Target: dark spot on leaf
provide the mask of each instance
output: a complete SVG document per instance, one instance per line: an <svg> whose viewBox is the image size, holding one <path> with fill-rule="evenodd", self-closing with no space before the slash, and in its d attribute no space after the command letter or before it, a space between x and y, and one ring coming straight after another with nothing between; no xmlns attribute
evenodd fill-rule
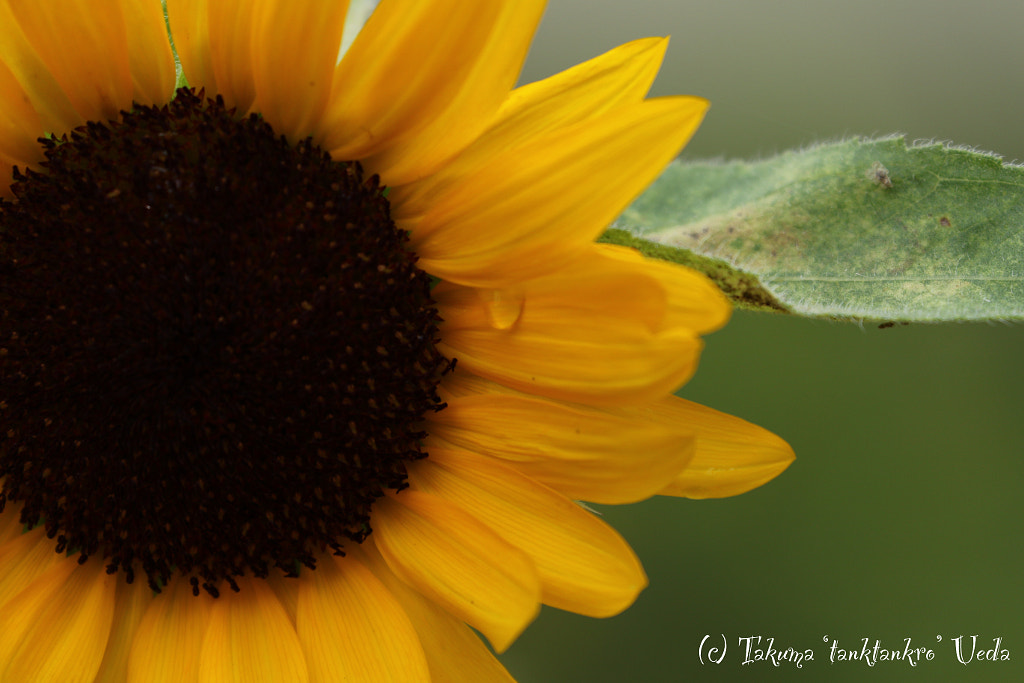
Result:
<svg viewBox="0 0 1024 683"><path fill-rule="evenodd" d="M867 171L866 176L876 184L886 189L894 187L888 169L878 161L872 164L871 168Z"/></svg>

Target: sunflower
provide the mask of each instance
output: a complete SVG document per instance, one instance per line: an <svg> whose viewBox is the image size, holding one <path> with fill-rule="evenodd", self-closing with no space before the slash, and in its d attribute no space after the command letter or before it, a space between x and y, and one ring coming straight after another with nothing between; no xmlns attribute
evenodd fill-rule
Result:
<svg viewBox="0 0 1024 683"><path fill-rule="evenodd" d="M694 371L703 335L725 323L730 308L702 275L594 241L608 224L672 159L698 126L707 102L691 97L644 99L666 49L665 39L638 40L536 84L514 86L544 2L384 0L339 60L347 3L268 0L169 0L167 20L155 0L1 1L0 12L0 162L5 170L0 215L0 682L509 680L474 628L502 652L535 616L541 603L600 618L631 605L647 578L624 540L576 501L616 504L662 495L705 497L739 494L776 476L793 458L785 442L757 427L670 395ZM178 89L168 27L190 89Z"/></svg>

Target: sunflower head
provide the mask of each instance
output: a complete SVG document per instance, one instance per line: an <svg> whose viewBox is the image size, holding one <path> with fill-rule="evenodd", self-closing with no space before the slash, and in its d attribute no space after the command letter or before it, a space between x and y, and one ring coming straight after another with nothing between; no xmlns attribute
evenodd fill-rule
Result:
<svg viewBox="0 0 1024 683"><path fill-rule="evenodd" d="M658 494L704 497L740 493L777 475L793 458L787 444L761 429L670 395L695 369L703 335L725 324L730 309L719 291L701 275L595 241L607 225L660 171L694 132L708 104L697 97L646 99L667 41L638 40L544 81L516 88L515 82L544 3L384 0L339 60L347 2L170 0L167 17L185 74L196 90L173 90L175 66L160 5L133 1L0 2L0 160L11 174L0 190L0 544L0 679L153 682L508 679L470 625L503 651L545 604L599 617L626 609L647 582L638 560L621 537L575 500L623 504Z"/></svg>
<svg viewBox="0 0 1024 683"><path fill-rule="evenodd" d="M96 554L131 582L138 567L156 590L178 570L216 596L217 586L247 572L264 578L272 566L293 573L300 564L312 569L321 550L341 551L342 540L363 541L370 528L370 507L385 490L405 487L405 461L422 457L420 419L441 406L435 389L448 362L436 349L438 319L427 274L417 268L405 233L395 228L377 178L364 179L357 163L336 163L307 139L291 146L255 114L240 118L223 105L182 89L168 106L139 106L109 124L91 123L59 141L45 138L42 171L15 172L14 201L3 203L5 269L0 297L6 330L4 385L8 430L0 467L6 497L22 503L22 521L32 527L43 522L59 553L74 548L81 562Z"/></svg>

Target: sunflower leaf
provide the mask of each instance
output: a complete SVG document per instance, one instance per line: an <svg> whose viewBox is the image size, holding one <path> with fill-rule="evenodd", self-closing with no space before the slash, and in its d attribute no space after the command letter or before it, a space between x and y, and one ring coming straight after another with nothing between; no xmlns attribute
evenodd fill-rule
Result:
<svg viewBox="0 0 1024 683"><path fill-rule="evenodd" d="M902 136L824 144L755 162L676 162L619 219L603 239L639 248L649 255L683 263L709 274L740 307L782 311L804 316L902 321L1024 319L1024 167L1002 163L997 156L933 143L908 146Z"/></svg>

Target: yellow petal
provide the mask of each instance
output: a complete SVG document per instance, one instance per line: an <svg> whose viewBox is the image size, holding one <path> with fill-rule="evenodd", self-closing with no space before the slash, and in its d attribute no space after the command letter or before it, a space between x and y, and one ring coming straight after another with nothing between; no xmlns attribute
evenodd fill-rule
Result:
<svg viewBox="0 0 1024 683"><path fill-rule="evenodd" d="M596 58L575 66L551 77L516 89L509 95L490 127L462 153L433 175L394 189L389 196L393 216L398 218L413 217L426 212L441 189L447 189L495 155L520 147L541 135L601 116L620 105L639 101L644 97L660 66L668 41L663 38L649 38L625 44Z"/></svg>
<svg viewBox="0 0 1024 683"><path fill-rule="evenodd" d="M119 2L96 2L92 0L66 0L62 2L16 2L9 5L26 38L83 121L104 121L118 118L120 111L131 108L133 89L128 54L128 44L124 19ZM53 131L61 134L67 130Z"/></svg>
<svg viewBox="0 0 1024 683"><path fill-rule="evenodd" d="M19 533L0 547L0 607L16 596L21 589L33 581L53 564L66 561L66 557L55 553L55 542L47 538L43 527L39 526L26 533ZM20 528L21 524L16 524L14 528ZM4 518L9 514L5 511Z"/></svg>
<svg viewBox="0 0 1024 683"><path fill-rule="evenodd" d="M92 683L100 665L110 632L115 600L115 584L117 577L106 574L104 563L95 558L80 566L75 559L64 558L30 584L15 598L3 606L3 630L0 636L0 681L58 681L62 683Z"/></svg>
<svg viewBox="0 0 1024 683"><path fill-rule="evenodd" d="M42 149L37 140L43 130L40 118L31 104L28 95L17 81L14 74L4 62L0 61L0 161L4 174L0 179L0 196L12 196L8 189L13 178L10 171L15 164L23 170L29 164L34 164L43 158Z"/></svg>
<svg viewBox="0 0 1024 683"><path fill-rule="evenodd" d="M499 111L496 121L465 154L479 154L485 146L492 150L511 147L542 133L601 116L618 106L643 99L658 72L668 45L668 38L647 38L626 43L595 58L574 66L546 79L517 88L509 96Z"/></svg>
<svg viewBox="0 0 1024 683"><path fill-rule="evenodd" d="M769 431L736 417L675 397L631 413L645 413L658 422L677 424L693 430L696 435L695 456L673 482L658 493L662 495L681 496L691 498L716 498L738 495L768 482L787 468L795 458L792 448L783 440Z"/></svg>
<svg viewBox="0 0 1024 683"><path fill-rule="evenodd" d="M297 609L297 629L309 666L311 683L332 683L336 681L383 683L394 681L429 681L425 657L416 633L402 607L374 575L355 558L322 556L315 571L303 571L300 581Z"/></svg>
<svg viewBox="0 0 1024 683"><path fill-rule="evenodd" d="M249 111L255 97L252 52L259 47L253 44L253 16L251 0L210 0L204 4L209 24L209 42L208 47L210 63L216 81L217 93L223 96L228 106L237 108L240 115Z"/></svg>
<svg viewBox="0 0 1024 683"><path fill-rule="evenodd" d="M484 47L501 10L501 2L459 3L453 0L430 3L405 0L385 2L372 14L344 57L334 76L333 96L321 128L323 143L335 159L355 159L364 157L417 132L448 106L472 70L477 55Z"/></svg>
<svg viewBox="0 0 1024 683"><path fill-rule="evenodd" d="M275 571L270 573L265 580L268 586L274 591L294 626L296 618L298 595L300 581L297 577L287 576Z"/></svg>
<svg viewBox="0 0 1024 683"><path fill-rule="evenodd" d="M219 93L213 66L210 45L210 23L207 8L209 0L167 0L167 13L172 35L184 75L190 86L197 90L204 89L207 96L212 97Z"/></svg>
<svg viewBox="0 0 1024 683"><path fill-rule="evenodd" d="M421 133L364 161L364 167L380 175L386 185L397 186L427 176L452 158L474 140L486 129L495 112L515 85L535 32L546 6L546 0L500 0L503 13L498 17L483 49L475 58L471 72L446 110L434 118ZM458 3L459 12L463 10L465 3Z"/></svg>
<svg viewBox="0 0 1024 683"><path fill-rule="evenodd" d="M276 133L285 135L294 143L311 134L322 115L329 96L349 3L345 0L333 0L329 2L285 2L281 0L262 0L249 3L254 16L252 64L256 95L253 107L273 126Z"/></svg>
<svg viewBox="0 0 1024 683"><path fill-rule="evenodd" d="M255 89L253 52L260 47L254 43L254 11L252 0L167 0L168 20L184 74L191 87L204 89L207 97L222 96L229 108L236 108L240 115L247 113L254 102Z"/></svg>
<svg viewBox="0 0 1024 683"><path fill-rule="evenodd" d="M185 578L176 577L152 600L137 630L128 660L128 683L178 683L198 681L200 656L214 598L201 591L200 596L193 596L191 587Z"/></svg>
<svg viewBox="0 0 1024 683"><path fill-rule="evenodd" d="M412 589L394 575L375 547L372 538L347 552L372 571L387 589L400 603L418 635L429 666L430 682L435 683L512 683L513 679L474 632L470 628Z"/></svg>
<svg viewBox="0 0 1024 683"><path fill-rule="evenodd" d="M161 105L169 101L173 93L176 78L174 60L168 39L162 8L154 2L140 2L136 0L120 0L126 29L128 56L133 83L133 100L141 105Z"/></svg>
<svg viewBox="0 0 1024 683"><path fill-rule="evenodd" d="M724 326L731 314L731 306L722 291L708 278L703 274L683 266L653 258L647 258L634 249L608 244L595 244L593 249L607 258L617 259L658 282L667 297L665 317L661 323L664 328L681 327L702 335L712 332Z"/></svg>
<svg viewBox="0 0 1024 683"><path fill-rule="evenodd" d="M39 114L41 126L33 136L33 140L46 132L65 133L84 122L36 50L30 43L15 17L10 2L0 2L0 62L4 63L15 77L33 109ZM4 102L6 106L8 93L4 92Z"/></svg>
<svg viewBox="0 0 1024 683"><path fill-rule="evenodd" d="M237 580L240 593L225 591L213 603L200 657L198 679L201 683L308 683L309 677L304 656L293 625L273 590L261 579L240 576Z"/></svg>
<svg viewBox="0 0 1024 683"><path fill-rule="evenodd" d="M351 45L335 75L332 99L321 133L324 144L335 159L362 159L423 131L434 120L445 115L475 83L488 48L495 35L502 33L515 15L512 2L480 2L468 3L451 0L427 3L416 0L393 0L381 4ZM472 92L473 118L489 120L514 83L508 82L498 97L488 88ZM449 128L440 137L458 139L465 136L465 131ZM504 67L509 55L500 61L487 66L487 71L496 72ZM506 51L524 55L525 48L504 44ZM479 112L481 103L488 109Z"/></svg>
<svg viewBox="0 0 1024 683"><path fill-rule="evenodd" d="M422 177L472 142L489 123L514 84L545 3L538 0L499 0L470 3L452 0L425 3L418 0L395 0L383 3L370 18L339 66L322 138L335 159L362 159L367 172L380 174L385 184L397 185Z"/></svg>
<svg viewBox="0 0 1024 683"><path fill-rule="evenodd" d="M473 289L443 282L433 290L443 322L440 327L442 341L438 348L474 373L527 392L570 401L608 405L629 404L657 399L677 389L694 373L702 343L690 328L676 326L668 305L668 295L658 278L647 273L645 268L605 257L590 245L573 262L549 275L503 289ZM719 293L711 300L721 305Z"/></svg>
<svg viewBox="0 0 1024 683"><path fill-rule="evenodd" d="M498 652L504 651L535 616L539 609L541 591L536 569L527 556L459 508L441 499L413 490L408 490L378 499L373 510L376 544L391 570L405 582L484 634Z"/></svg>
<svg viewBox="0 0 1024 683"><path fill-rule="evenodd" d="M49 564L46 569L26 575L24 582L8 589L0 602L0 614L4 615L3 628L0 632L0 681L8 680L6 672L22 645L38 614L46 609L48 594L62 589L77 566L75 561L62 556L61 561ZM10 557L0 557L0 566L4 566L10 561ZM4 549L9 553L11 545ZM10 573L4 578L11 578Z"/></svg>
<svg viewBox="0 0 1024 683"><path fill-rule="evenodd" d="M434 296L442 315L445 333L466 329L491 329L510 334L520 331L526 325L547 325L559 327L570 333L581 326L591 333L599 332L612 318L641 334L654 333L664 328L663 322L667 308L667 294L655 279L636 269L624 268L615 260L603 258L595 245L590 245L570 263L546 276L523 281L505 288L474 288L443 282L434 289Z"/></svg>
<svg viewBox="0 0 1024 683"><path fill-rule="evenodd" d="M125 683L127 674L128 660L135 635L145 613L153 599L153 593L145 583L137 581L132 584L125 583L123 575L114 576L116 583L116 595L111 630L102 662L94 683Z"/></svg>
<svg viewBox="0 0 1024 683"><path fill-rule="evenodd" d="M491 157L465 172L442 189L420 216L396 220L397 226L410 231L412 249L419 255L421 268L442 279L473 286L500 286L513 279L542 275L567 262L602 233L607 226L662 170L695 131L708 104L699 98L678 97L648 100L618 108L607 115L537 137L528 144Z"/></svg>
<svg viewBox="0 0 1024 683"><path fill-rule="evenodd" d="M685 426L647 419L639 415L625 416L585 405L568 404L513 392L498 392L492 383L480 381L459 370L442 384L442 397L449 407L429 417L428 430L433 438L439 438L464 449L498 458L518 471L574 499L613 504L626 503L646 499L662 490L686 466L693 454L693 432ZM472 394L455 396L449 392L460 385L470 386Z"/></svg>
<svg viewBox="0 0 1024 683"><path fill-rule="evenodd" d="M507 541L527 554L535 564L542 584L542 602L554 607L596 617L606 617L619 613L633 603L648 581L632 550L617 532L568 498L489 458L453 449L431 448L429 459L409 463L409 483L415 488L451 501L491 528Z"/></svg>

